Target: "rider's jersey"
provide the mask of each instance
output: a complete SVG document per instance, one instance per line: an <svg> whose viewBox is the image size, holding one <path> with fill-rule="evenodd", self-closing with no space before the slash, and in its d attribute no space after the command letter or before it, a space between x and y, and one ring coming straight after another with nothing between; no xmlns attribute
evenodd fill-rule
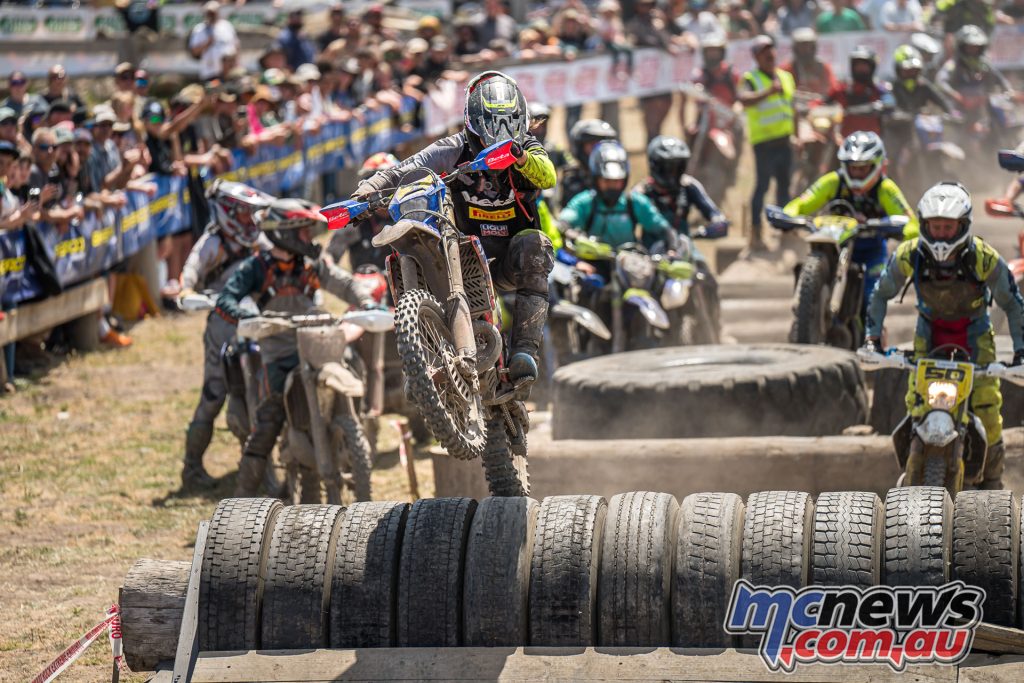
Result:
<svg viewBox="0 0 1024 683"><path fill-rule="evenodd" d="M992 300L1006 312L1015 352L1024 349L1024 303L1008 265L992 246L975 235L971 247L962 251L954 271L939 269L920 252L918 239L909 240L901 244L891 257L873 295L869 306L866 333L870 337L880 337L887 309L887 302L898 294L909 281L913 282L916 292L919 312L926 321L954 322L964 320L988 325L988 305Z"/></svg>
<svg viewBox="0 0 1024 683"><path fill-rule="evenodd" d="M717 68L713 69L702 68L694 71L693 81L703 86L704 90L721 102L729 106L733 105L738 99L738 89L739 77L734 71L731 66L722 62Z"/></svg>
<svg viewBox="0 0 1024 683"><path fill-rule="evenodd" d="M527 156L522 165L516 164L503 171L464 174L453 180L448 190L453 202L453 218L460 231L465 234L489 238L508 238L524 230L538 229L535 203L540 190L551 188L556 184L556 171L542 144L529 133L521 144ZM380 171L360 184L360 189L369 188L374 192L398 187L405 175L417 168L428 168L439 174L451 172L460 164L471 160L476 157L463 131L435 142L395 167Z"/></svg>
<svg viewBox="0 0 1024 683"><path fill-rule="evenodd" d="M824 98L839 87L838 83L830 66L816 58L810 68L796 61L784 64L781 68L793 75L797 90L817 94Z"/></svg>
<svg viewBox="0 0 1024 683"><path fill-rule="evenodd" d="M865 219L882 218L890 216L907 216L909 221L902 231L904 239L916 238L919 232L917 219L901 190L892 179L884 176L867 193L854 193L846 184L837 172L833 171L821 177L799 196L787 204L783 209L786 214L792 216L810 215L820 210L833 200L845 200ZM857 238L854 249L854 259L861 263L886 250L886 239L883 235L867 238Z"/></svg>
<svg viewBox="0 0 1024 683"><path fill-rule="evenodd" d="M937 84L948 96L957 93L962 95L976 93L985 95L1010 91L1012 87L1003 74L986 60L982 60L978 68L971 68L958 59L950 59L943 65L936 77Z"/></svg>
<svg viewBox="0 0 1024 683"><path fill-rule="evenodd" d="M247 248L229 239L225 239L215 225L211 223L193 246L182 269L180 278L182 290L193 290L210 289L216 291L221 290L230 276L240 263L256 249L269 247L269 242L261 235L259 244L254 248Z"/></svg>
<svg viewBox="0 0 1024 683"><path fill-rule="evenodd" d="M622 193L615 205L610 208L598 198L595 190L588 190L575 196L558 216L559 223L581 231L613 247L636 241L635 228L638 223L642 229L642 240L647 247L657 241L664 240L669 249L674 247L675 231L646 196L638 192Z"/></svg>
<svg viewBox="0 0 1024 683"><path fill-rule="evenodd" d="M869 85L855 83L839 85L830 92L828 100L836 103L847 109L877 102L886 103L891 101L891 95L886 84L875 82ZM881 112L875 112L863 114L852 114L845 112L840 127L841 136L845 137L857 131L870 131L882 136L882 117Z"/></svg>
<svg viewBox="0 0 1024 683"><path fill-rule="evenodd" d="M655 183L653 178L648 178L633 187L633 195L642 194L651 201L665 219L678 233L689 236L690 232L688 218L691 208L696 207L707 221L714 221L724 218L721 211L708 195L703 186L696 178L684 174L681 180L681 185L673 190L663 188Z"/></svg>
<svg viewBox="0 0 1024 683"><path fill-rule="evenodd" d="M896 108L900 111L912 114L922 113L931 103L947 114L950 112L950 105L946 99L932 82L920 76L915 82L909 83L901 79L895 79L891 86Z"/></svg>

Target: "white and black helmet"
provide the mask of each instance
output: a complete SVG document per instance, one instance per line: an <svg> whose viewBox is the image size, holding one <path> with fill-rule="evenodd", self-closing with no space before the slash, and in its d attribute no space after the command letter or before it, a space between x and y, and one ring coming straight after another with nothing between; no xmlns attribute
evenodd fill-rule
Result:
<svg viewBox="0 0 1024 683"><path fill-rule="evenodd" d="M496 143L511 139L521 143L529 130L530 120L526 101L515 80L499 71L486 71L472 79L467 86L464 120L470 143L478 151Z"/></svg>
<svg viewBox="0 0 1024 683"><path fill-rule="evenodd" d="M209 206L215 226L232 240L246 247L252 247L256 244L260 230L253 219L256 212L267 207L273 201L273 197L242 183L230 181L216 180L207 191Z"/></svg>
<svg viewBox="0 0 1024 683"><path fill-rule="evenodd" d="M273 245L299 257L308 257L316 261L320 253L320 246L302 238L298 232L303 228L309 228L314 232L325 226L326 220L319 212L319 207L314 203L301 199L283 198L278 199L257 214L256 219L259 226Z"/></svg>
<svg viewBox="0 0 1024 683"><path fill-rule="evenodd" d="M944 181L929 188L922 196L917 208L921 229L921 234L919 244L926 254L940 264L949 263L970 244L970 229L972 218L972 206L970 194L960 182ZM947 240L939 240L931 234L929 223L934 218L956 219L959 223L959 228L954 237Z"/></svg>
<svg viewBox="0 0 1024 683"><path fill-rule="evenodd" d="M868 131L857 131L847 136L838 152L838 158L840 162L839 173L843 180L852 190L857 191L869 189L874 185L883 173L887 158L884 145L880 137L876 133Z"/></svg>

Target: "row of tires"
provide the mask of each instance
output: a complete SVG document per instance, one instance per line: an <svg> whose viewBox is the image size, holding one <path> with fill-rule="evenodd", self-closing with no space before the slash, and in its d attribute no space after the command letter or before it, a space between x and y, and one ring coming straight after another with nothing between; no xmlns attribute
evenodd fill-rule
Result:
<svg viewBox="0 0 1024 683"><path fill-rule="evenodd" d="M816 502L801 492L761 492L744 499L730 493L699 493L678 501L666 493L632 492L605 498L581 495L544 498L426 499L412 504L393 502L356 503L348 507L313 505L285 507L273 499L228 499L221 502L211 521L201 572L199 637L202 650L435 646L628 646L727 647L739 644L722 629L734 582L742 577L757 585L940 585L954 578L986 589L985 622L1024 626L1024 613L1019 611L1021 536L1020 506L1009 491L968 491L952 502L943 488L911 487L891 489L883 503L874 492L821 493Z"/></svg>

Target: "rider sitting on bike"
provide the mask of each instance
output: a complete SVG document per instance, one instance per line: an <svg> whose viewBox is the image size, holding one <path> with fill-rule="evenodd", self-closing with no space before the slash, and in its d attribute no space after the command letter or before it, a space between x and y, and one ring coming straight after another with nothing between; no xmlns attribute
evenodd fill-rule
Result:
<svg viewBox="0 0 1024 683"><path fill-rule="evenodd" d="M943 181L926 191L918 205L921 228L921 237L902 243L892 256L872 296L868 313L865 349L878 352L888 302L910 282L914 285L919 313L914 344L914 358L924 357L939 346L954 344L969 350L973 363L986 364L996 362L994 332L987 308L992 300L1006 312L1014 348L1013 366L1024 362L1024 304L1007 264L993 247L971 233L972 208L970 195L960 183ZM981 487L987 489L1002 489L1004 450L1002 439L1001 398L998 379L980 376L975 381L969 405L985 426L988 450ZM924 401L915 394L913 374L906 398L908 411L912 414L924 408Z"/></svg>
<svg viewBox="0 0 1024 683"><path fill-rule="evenodd" d="M371 240L387 224L387 214L383 210L354 225L349 226L343 230L333 231L325 252L335 263L339 263L346 252L350 255L350 266L354 272L362 265L371 265L383 272L386 266L385 259L392 252L390 247L374 247ZM393 154L381 152L368 157L358 172L359 180L365 180L379 171L396 167L399 162Z"/></svg>
<svg viewBox="0 0 1024 683"><path fill-rule="evenodd" d="M739 76L726 60L726 40L722 33L716 32L704 36L701 40L702 65L694 71L692 79L694 83L703 87L704 91L724 104L731 107L738 101L738 92Z"/></svg>
<svg viewBox="0 0 1024 683"><path fill-rule="evenodd" d="M793 74L795 84L798 91L816 94L823 98L827 97L833 92L839 90L840 86L829 64L817 58L817 35L813 28L807 27L802 27L792 31L792 44L793 58L791 62L784 64L781 68Z"/></svg>
<svg viewBox="0 0 1024 683"><path fill-rule="evenodd" d="M193 247L182 269L179 296L194 294L198 290L220 291L236 268L256 249L261 234L254 220L255 213L269 205L273 198L248 186L237 182L215 181L207 193L211 214L211 222ZM208 317L203 337L203 383L199 401L187 430L182 481L184 488L209 488L217 484L204 469L203 457L213 436L214 422L227 399L228 403L227 423L230 429L243 442L250 430L244 406L244 397L230 396L221 350L235 337L235 324L212 312Z"/></svg>
<svg viewBox="0 0 1024 683"><path fill-rule="evenodd" d="M848 203L858 215L853 217L862 220L892 216L907 216L909 221L902 231L905 240L918 234L917 220L902 192L893 180L886 176L887 157L884 145L880 137L873 132L859 131L847 137L838 153L839 170L830 172L821 177L798 197L787 204L783 210L789 216L799 216L813 214L837 199ZM887 258L886 237L880 236L856 239L852 260L863 265L865 273L864 304L865 309L871 293L884 267Z"/></svg>
<svg viewBox="0 0 1024 683"><path fill-rule="evenodd" d="M258 224L273 246L269 251L246 258L232 275L218 297L216 313L233 324L240 319L254 315L253 311L240 307L240 301L250 295L261 311L289 315L306 313L314 308L314 294L322 285L331 293L353 306L373 309L378 305L357 287L349 273L322 260L319 246L312 242L314 234L325 223L316 206L299 199L279 199L257 215ZM252 432L244 444L235 497L255 497L262 482L268 460L285 420L283 392L287 376L299 363L294 331L262 339L260 344L267 390L257 409Z"/></svg>
<svg viewBox="0 0 1024 683"><path fill-rule="evenodd" d="M510 350L509 378L513 383L534 382L538 375L537 359L548 309L548 276L553 266L554 257L551 242L540 230L535 201L540 192L556 184L556 171L543 146L529 131L530 123L526 100L513 79L497 71L487 71L472 79L468 85L465 109L465 130L437 141L394 168L383 170L360 183L353 198L362 199L395 189L407 172L426 167L439 174L452 171L457 165L471 160L487 146L510 139L515 140L520 149L514 166L502 171L459 175L451 189L454 221L462 233L479 236L485 252L491 260L491 271L496 289L516 292Z"/></svg>
<svg viewBox="0 0 1024 683"><path fill-rule="evenodd" d="M646 196L679 234L680 242L690 237L689 216L691 208L696 207L708 223L693 236L711 238L720 238L726 236L729 225L728 220L707 194L700 182L686 172L691 153L685 142L669 136L657 136L648 144L647 155L650 176L633 187L632 194ZM704 274L703 282L707 283L709 299L712 303L712 322L718 327L718 306L717 283L706 261L694 247L690 245L697 269Z"/></svg>
<svg viewBox="0 0 1024 683"><path fill-rule="evenodd" d="M894 68L896 77L892 84L892 93L897 110L911 114L923 113L929 105L933 105L944 113L951 113L950 104L933 83L922 75L924 63L921 53L912 45L901 45L894 51Z"/></svg>
<svg viewBox="0 0 1024 683"><path fill-rule="evenodd" d="M602 141L615 141L619 139L616 130L607 122L596 119L583 119L574 124L569 133L569 151L572 157L564 170L560 187L560 203L563 208L577 195L593 187L593 179L590 174L589 165L589 158L595 146Z"/></svg>
<svg viewBox="0 0 1024 683"><path fill-rule="evenodd" d="M973 92L983 95L1012 92L1012 87L1004 75L989 62L985 56L989 43L988 37L978 26L968 24L959 29L955 35L955 55L944 64L936 78L937 84L944 94L968 115L973 123L981 117L985 117L988 109L987 99L980 107L971 103L970 98ZM972 110L976 113L973 117L969 115Z"/></svg>
<svg viewBox="0 0 1024 683"><path fill-rule="evenodd" d="M839 85L830 92L827 101L841 105L845 110L839 133L845 137L857 131L865 131L872 132L880 136L882 132L882 115L884 110L892 106L892 97L886 84L875 79L877 60L875 52L867 46L859 45L852 50L849 56L850 83ZM856 108L856 113L850 113L852 108Z"/></svg>

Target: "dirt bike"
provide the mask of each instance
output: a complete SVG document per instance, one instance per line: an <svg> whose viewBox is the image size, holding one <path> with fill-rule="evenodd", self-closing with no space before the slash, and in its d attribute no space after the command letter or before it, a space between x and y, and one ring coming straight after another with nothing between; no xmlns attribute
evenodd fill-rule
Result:
<svg viewBox="0 0 1024 683"><path fill-rule="evenodd" d="M265 314L240 320L238 324L239 336L256 342L267 337L295 331L299 363L285 379L284 401L287 420L281 444L281 456L287 470L291 493L302 503L321 503L321 484L329 504L342 504L344 490L349 490L356 501L368 501L371 497L372 450L364 429L360 404L366 390L364 369L356 356L348 347L361 337L365 331L381 334L394 327L393 315L386 311L353 311L339 318L325 312L283 316Z"/></svg>
<svg viewBox="0 0 1024 683"><path fill-rule="evenodd" d="M843 115L842 108L838 105L811 105L812 101L820 99L819 95L812 93L797 93L797 111L799 115L797 122L797 139L801 142L795 158L793 179L790 187L806 187L834 166L838 147L836 136Z"/></svg>
<svg viewBox="0 0 1024 683"><path fill-rule="evenodd" d="M511 139L484 149L477 157L442 177L428 169L415 169L426 178L397 188L394 194L367 202L348 200L322 209L331 229L339 229L356 219L386 206L394 221L373 238L374 247L390 246L393 250L387 261L387 274L396 310L396 340L406 382L406 394L423 417L434 436L453 458L470 459L482 456L492 495L528 495L529 486L526 468L528 417L524 402L530 390L528 381L511 382L506 365L507 353L487 259L479 237L461 234L450 216L450 198L436 208L430 207L446 195L445 184L461 174L508 169L521 151Z"/></svg>
<svg viewBox="0 0 1024 683"><path fill-rule="evenodd" d="M927 357L914 361L903 352L891 350L885 354L859 349L857 354L864 371L873 371L885 368L907 369L913 372L915 391L926 407L917 415L907 414L892 434L897 462L903 473L896 486L924 485L945 487L953 498L968 484L979 484L983 475L987 450L986 431L980 419L969 410L969 400L976 378L993 377L1024 385L1024 367L1010 367L997 363L981 366L971 362L969 351L953 343L936 347Z"/></svg>
<svg viewBox="0 0 1024 683"><path fill-rule="evenodd" d="M1024 218L1024 205L1018 202L1008 202L1002 199L986 199L985 204L986 213L990 216ZM1011 150L1001 150L998 154L999 166L1006 170L1019 173L1024 172L1024 154ZM1024 287L1024 229L1018 235L1018 258L1010 260L1008 264L1019 288Z"/></svg>
<svg viewBox="0 0 1024 683"><path fill-rule="evenodd" d="M723 102L706 92L704 88L691 84L681 86L681 91L686 96L694 99L698 108L698 116L695 130L688 136L695 167L700 169L702 183L707 193L716 204L721 204L728 189L735 184L739 161L739 151L743 142L743 126L739 115Z"/></svg>
<svg viewBox="0 0 1024 683"><path fill-rule="evenodd" d="M893 174L910 196L919 196L929 187L939 180L956 176L956 172L965 158L965 152L960 146L946 138L946 122L958 120L948 115L915 113L895 111L888 118L894 125L896 130L903 130L910 135L898 136L900 144L895 155L896 162Z"/></svg>
<svg viewBox="0 0 1024 683"><path fill-rule="evenodd" d="M556 256L550 283L556 293L557 300L550 308L548 322L551 333L550 339L556 367L578 360L590 354L588 341L592 338L608 341L612 339L612 333L597 314L582 304L583 294L592 276L575 267L579 259L561 248Z"/></svg>
<svg viewBox="0 0 1024 683"><path fill-rule="evenodd" d="M610 281L606 284L607 292L599 295L601 299L610 301L611 352L616 353L680 343L682 329L673 330L669 312L683 308L689 300L695 269L692 263L657 254L652 256L642 244L628 243L615 247L590 237L581 237L573 241L570 250L578 259L589 262L607 262L613 266ZM661 302L653 295L660 283L662 291ZM684 319L679 317L679 328L683 326Z"/></svg>
<svg viewBox="0 0 1024 683"><path fill-rule="evenodd" d="M781 230L807 230L809 234L805 238L810 248L809 255L798 271L793 307L794 321L789 337L790 343L822 344L853 350L857 349L863 341L863 326L862 315L865 275L863 267L852 260L856 239L882 235L895 239L902 239L902 231L908 220L904 215L859 221L849 215L855 213L846 201L838 200L826 206L822 215L813 218L788 216L778 207L770 206L765 209L768 223ZM838 210L848 215L833 215Z"/></svg>

